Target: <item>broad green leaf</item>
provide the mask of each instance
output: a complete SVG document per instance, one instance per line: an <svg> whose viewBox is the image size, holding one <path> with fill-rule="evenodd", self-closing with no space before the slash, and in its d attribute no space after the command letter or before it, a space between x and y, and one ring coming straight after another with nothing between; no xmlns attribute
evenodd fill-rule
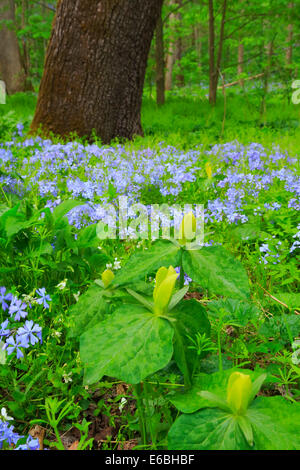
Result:
<svg viewBox="0 0 300 470"><path fill-rule="evenodd" d="M207 289L212 294L220 295L235 298L248 299L250 295L249 283L247 275L245 270L241 263L236 259L226 250L221 246L213 246L211 247L204 247L200 250L196 250L184 251L183 256L183 268L186 273L190 277L202 287Z"/></svg>
<svg viewBox="0 0 300 470"><path fill-rule="evenodd" d="M170 393L168 397L171 403L180 411L184 413L192 413L200 409L213 406L211 401L201 396L201 391L209 391L221 399L226 400L226 393L229 376L235 371L250 375L252 382L254 382L257 377L261 375L262 371L258 369L254 371L246 369L236 368L232 368L222 371L224 372L218 372L211 374L199 374L195 379L191 389L181 392Z"/></svg>
<svg viewBox="0 0 300 470"><path fill-rule="evenodd" d="M246 415L250 421L253 430L255 449L262 450L300 450L300 404L289 402L281 396L273 397L260 397L255 400L249 408Z"/></svg>
<svg viewBox="0 0 300 470"><path fill-rule="evenodd" d="M173 352L173 339L174 331L169 321L154 315L141 306L135 305L123 305L108 318L83 334L80 340L80 352L82 361L85 366L85 375L84 380L86 384L93 384L100 380L104 375L116 378L132 384L140 383L148 376L165 367L171 359Z"/></svg>
<svg viewBox="0 0 300 470"><path fill-rule="evenodd" d="M103 320L104 316L108 309L108 305L103 296L104 290L96 285L92 285L84 294L80 296L78 302L71 307L68 312L68 322L70 326L69 333L69 337L76 337L81 335L85 331Z"/></svg>
<svg viewBox="0 0 300 470"><path fill-rule="evenodd" d="M40 212L36 213L32 218L27 219L26 214L22 212L18 212L20 205L18 204L13 207L14 208L7 210L9 211L4 212L0 218L0 231L5 234L8 239L10 239L21 231L31 227L38 224L43 223L39 219Z"/></svg>
<svg viewBox="0 0 300 470"><path fill-rule="evenodd" d="M247 443L240 428L236 419L231 415L217 408L205 409L193 414L181 415L172 426L168 435L168 450L247 450L251 448Z"/></svg>
<svg viewBox="0 0 300 470"><path fill-rule="evenodd" d="M214 407L219 408L224 411L230 413L232 412L228 404L225 399L218 396L208 391L201 391L199 393L202 398L206 399L211 402L211 407Z"/></svg>
<svg viewBox="0 0 300 470"><path fill-rule="evenodd" d="M146 277L148 274L156 272L161 266L169 267L171 265L176 267L179 263L179 258L180 248L169 241L163 240L159 240L152 245L148 250L140 251L133 254L129 259L126 264L117 274L114 280L113 284L118 285L125 285Z"/></svg>

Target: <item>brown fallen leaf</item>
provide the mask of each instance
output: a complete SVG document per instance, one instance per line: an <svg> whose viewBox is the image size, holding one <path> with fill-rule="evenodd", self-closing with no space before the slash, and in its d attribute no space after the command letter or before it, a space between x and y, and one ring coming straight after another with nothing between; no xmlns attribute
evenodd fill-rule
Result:
<svg viewBox="0 0 300 470"><path fill-rule="evenodd" d="M117 396L118 395L122 395L126 394L126 385L124 384L117 384L116 389Z"/></svg>
<svg viewBox="0 0 300 470"><path fill-rule="evenodd" d="M74 441L71 445L67 450L73 451L77 450L77 449L79 442L80 441Z"/></svg>
<svg viewBox="0 0 300 470"><path fill-rule="evenodd" d="M131 450L136 446L138 445L138 441L137 439L133 439L128 441L123 441L118 444L118 446L117 450Z"/></svg>
<svg viewBox="0 0 300 470"><path fill-rule="evenodd" d="M43 444L45 433L45 429L38 425L35 425L29 432L29 433L33 438L38 439L40 447L39 451L40 450L43 450Z"/></svg>

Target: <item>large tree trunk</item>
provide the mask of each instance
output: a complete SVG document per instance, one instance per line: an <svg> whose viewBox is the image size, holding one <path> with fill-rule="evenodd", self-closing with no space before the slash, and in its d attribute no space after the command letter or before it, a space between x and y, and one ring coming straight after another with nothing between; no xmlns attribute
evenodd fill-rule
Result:
<svg viewBox="0 0 300 470"><path fill-rule="evenodd" d="M81 136L91 137L93 129L105 144L118 137L131 139L135 135L142 135L141 118L142 95L148 55L155 27L160 14L163 0L59 0L57 7L57 12L51 37L46 56L44 72L41 84L36 111L31 127L32 132L37 132L40 127L43 133L67 136L74 132Z"/></svg>
<svg viewBox="0 0 300 470"><path fill-rule="evenodd" d="M20 91L24 91L25 87L25 80L24 73L21 62L19 47L16 34L13 30L4 26L0 28L0 78L5 81L8 94L12 94ZM15 6L13 0L0 0L0 20L6 20L15 21Z"/></svg>

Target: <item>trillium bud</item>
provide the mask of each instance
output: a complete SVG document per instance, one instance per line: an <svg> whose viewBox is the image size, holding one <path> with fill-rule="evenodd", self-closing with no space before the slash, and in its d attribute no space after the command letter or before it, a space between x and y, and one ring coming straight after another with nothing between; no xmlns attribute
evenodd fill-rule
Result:
<svg viewBox="0 0 300 470"><path fill-rule="evenodd" d="M230 375L228 382L227 391L227 402L233 412L236 414L242 415L246 413L250 398L252 389L252 384L250 376L248 375L237 372L235 372Z"/></svg>
<svg viewBox="0 0 300 470"><path fill-rule="evenodd" d="M107 269L102 274L102 280L104 287L105 288L106 288L110 285L113 280L115 276L113 272L111 270Z"/></svg>
<svg viewBox="0 0 300 470"><path fill-rule="evenodd" d="M208 179L211 179L212 177L212 168L210 163L208 161L205 165L205 168Z"/></svg>
<svg viewBox="0 0 300 470"><path fill-rule="evenodd" d="M179 239L180 243L184 244L188 241L192 241L195 237L196 235L197 221L192 211L187 214L185 214L181 223L179 230Z"/></svg>
<svg viewBox="0 0 300 470"><path fill-rule="evenodd" d="M155 288L153 293L154 305L155 311L160 313L164 311L167 307L171 299L172 294L178 274L172 266L168 267L170 268L161 267L158 271L156 275L156 283Z"/></svg>

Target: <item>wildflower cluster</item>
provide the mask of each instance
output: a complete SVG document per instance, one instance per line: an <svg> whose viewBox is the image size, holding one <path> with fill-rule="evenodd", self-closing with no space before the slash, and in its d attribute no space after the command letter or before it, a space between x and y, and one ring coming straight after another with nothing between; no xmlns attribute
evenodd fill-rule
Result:
<svg viewBox="0 0 300 470"><path fill-rule="evenodd" d="M9 423L9 422L14 419L8 416L5 408L2 408L0 418L0 450L40 450L40 445L38 439L34 439L29 435L26 440L26 437L20 435L14 431L14 426Z"/></svg>
<svg viewBox="0 0 300 470"><path fill-rule="evenodd" d="M0 144L0 168L4 171L6 176L0 176L0 183L5 190L22 193L33 190L46 199L45 206L52 209L62 202L62 197L82 199L83 205L74 208L68 213L69 222L78 228L101 220L105 217L104 205L113 201L119 196L127 196L129 205L145 200L145 191L154 187L158 189L159 193L170 200L184 191L185 185L196 183L199 176L208 177L211 182L211 187L205 209L205 223L219 224L223 221L229 224L244 224L254 216L261 216L288 210L292 214L300 209L300 180L295 167L296 160L276 148L269 152L261 145L255 143L245 146L235 142L213 146L210 151L204 152L202 146L190 151L180 151L174 147L161 145L159 150L148 149L130 150L123 146L109 147L100 147L95 144L85 145L75 142L64 144L54 144L49 140L37 138L18 142L14 141ZM22 175L23 183L7 175L13 172ZM281 201L274 199L274 188L280 189ZM21 161L14 156L20 151L20 146L25 156ZM297 240L291 248L291 253L299 247ZM203 159L209 159L213 164L203 164Z"/></svg>
<svg viewBox="0 0 300 470"><path fill-rule="evenodd" d="M6 351L8 356L15 352L17 359L24 358L24 350L34 345L39 342L42 343L42 328L32 320L27 319L28 313L28 309L33 307L31 303L26 303L11 293L7 291L5 287L0 287L0 305L2 309L2 312L8 316L0 325L0 337L2 345L2 349ZM30 300L33 304L42 305L46 309L50 308L47 302L51 300L50 296L46 294L45 289L37 289L38 298L34 298L26 296L26 300ZM25 320L23 324L19 325L22 320Z"/></svg>

